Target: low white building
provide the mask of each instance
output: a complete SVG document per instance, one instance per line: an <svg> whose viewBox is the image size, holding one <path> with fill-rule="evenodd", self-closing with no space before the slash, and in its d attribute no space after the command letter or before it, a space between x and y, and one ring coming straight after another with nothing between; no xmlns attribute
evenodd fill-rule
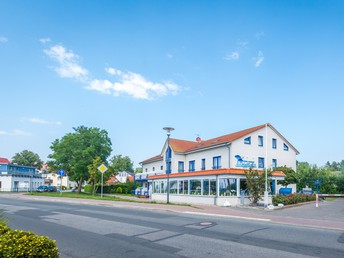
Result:
<svg viewBox="0 0 344 258"><path fill-rule="evenodd" d="M44 180L44 184L47 185L51 186L55 186L59 188L62 186L66 187L66 189L70 189L77 185L75 181L70 181L68 176L63 176L61 179L61 176L59 174L55 173L43 173L42 176ZM62 178L62 182L61 180Z"/></svg>
<svg viewBox="0 0 344 258"><path fill-rule="evenodd" d="M36 173L36 167L23 166L12 164L10 164L8 160L2 158L0 161L0 191L32 191L36 190L38 186L43 185L44 181L41 174ZM7 160L6 163L2 161Z"/></svg>
<svg viewBox="0 0 344 258"><path fill-rule="evenodd" d="M251 169L263 170L281 166L286 166L296 170L296 156L299 151L270 124L265 124L208 140L202 140L198 137L195 141L190 141L168 138L165 143L160 154L141 162L143 171L147 176L147 189L142 190L150 193L150 197L154 200L166 201L168 197L171 202L197 203L221 205L236 205L249 203L247 196L245 170ZM275 194L280 188L276 180L283 180L285 175L281 172L274 172L269 187L271 204L271 194ZM167 194L167 181L169 181L169 194Z"/></svg>

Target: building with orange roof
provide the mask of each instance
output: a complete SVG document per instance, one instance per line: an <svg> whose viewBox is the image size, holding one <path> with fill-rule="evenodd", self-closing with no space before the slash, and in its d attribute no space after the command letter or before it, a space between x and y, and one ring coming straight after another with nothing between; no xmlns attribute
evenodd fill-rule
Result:
<svg viewBox="0 0 344 258"><path fill-rule="evenodd" d="M137 191L148 193L151 199L162 201L169 199L173 202L196 203L222 205L237 205L249 202L248 198L242 198L243 192L247 197L245 171L251 168L263 172L268 169L273 169L280 166L286 166L296 170L296 156L300 152L268 122L262 125L207 140L203 140L197 137L196 141L191 141L169 138L165 142L160 154L142 161L142 173L135 176L144 186ZM272 176L269 188L271 194L275 194L279 189L278 180L283 180L285 175L281 172L275 171ZM295 193L297 186L292 186ZM169 187L166 185L169 180Z"/></svg>

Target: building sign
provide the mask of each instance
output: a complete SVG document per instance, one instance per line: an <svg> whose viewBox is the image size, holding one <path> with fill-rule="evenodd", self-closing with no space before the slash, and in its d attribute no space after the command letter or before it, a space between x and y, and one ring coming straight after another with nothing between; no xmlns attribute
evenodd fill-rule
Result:
<svg viewBox="0 0 344 258"><path fill-rule="evenodd" d="M254 161L249 161L245 160L239 155L235 155L235 157L237 160L237 162L236 167L249 168L256 168L256 165Z"/></svg>

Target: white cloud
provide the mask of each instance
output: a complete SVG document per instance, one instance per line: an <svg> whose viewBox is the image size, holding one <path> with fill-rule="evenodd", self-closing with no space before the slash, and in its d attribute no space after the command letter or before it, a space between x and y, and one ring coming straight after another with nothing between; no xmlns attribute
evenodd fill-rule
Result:
<svg viewBox="0 0 344 258"><path fill-rule="evenodd" d="M111 94L115 96L126 94L135 98L140 99L144 99L148 100L153 99L157 97L169 95L175 95L182 89L176 83L170 82L156 83L148 80L141 75L136 73L130 72L124 72L114 68L106 68L106 72L117 77L114 82L107 80L95 80L91 81L87 89L95 90L105 94Z"/></svg>
<svg viewBox="0 0 344 258"><path fill-rule="evenodd" d="M168 59L172 59L173 57L173 55L169 53L167 53L166 56Z"/></svg>
<svg viewBox="0 0 344 258"><path fill-rule="evenodd" d="M25 118L24 120L28 121L35 124L40 124L55 125L61 125L63 124L59 121L49 121L44 119L38 118Z"/></svg>
<svg viewBox="0 0 344 258"><path fill-rule="evenodd" d="M0 43L4 43L8 42L8 38L4 37L5 36L0 36Z"/></svg>
<svg viewBox="0 0 344 258"><path fill-rule="evenodd" d="M52 41L51 40L50 38L42 38L38 40L40 41L40 42L44 44Z"/></svg>
<svg viewBox="0 0 344 258"><path fill-rule="evenodd" d="M240 53L237 51L235 51L229 54L224 57L225 60L238 60L240 57Z"/></svg>
<svg viewBox="0 0 344 258"><path fill-rule="evenodd" d="M88 73L87 69L84 68L78 64L78 61L79 57L71 51L66 50L62 45L56 45L44 50L44 53L50 57L52 59L58 63L58 66L53 69L58 73L59 76L66 78L71 78L76 79L81 81L85 81L87 79Z"/></svg>
<svg viewBox="0 0 344 258"><path fill-rule="evenodd" d="M261 65L264 60L264 56L262 51L260 51L259 50L258 55L255 59L254 57L255 64L255 68L256 66L257 68Z"/></svg>
<svg viewBox="0 0 344 258"><path fill-rule="evenodd" d="M31 136L32 134L28 132L22 130L16 129L12 130L11 132L1 131L0 130L0 135L15 136Z"/></svg>
<svg viewBox="0 0 344 258"><path fill-rule="evenodd" d="M266 34L262 31L258 32L255 34L255 35L257 39L263 38L262 37Z"/></svg>

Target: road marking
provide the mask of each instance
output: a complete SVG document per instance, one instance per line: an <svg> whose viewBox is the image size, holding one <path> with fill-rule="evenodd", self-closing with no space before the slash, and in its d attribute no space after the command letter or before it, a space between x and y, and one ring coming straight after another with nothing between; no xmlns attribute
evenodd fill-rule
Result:
<svg viewBox="0 0 344 258"><path fill-rule="evenodd" d="M187 211L182 213L187 214L189 214L205 216L219 217L228 218L241 219L250 220L259 221L263 221L268 222L266 221L271 221L271 219L257 218L250 217L246 217L230 215L215 214L211 214L199 212L191 212Z"/></svg>

